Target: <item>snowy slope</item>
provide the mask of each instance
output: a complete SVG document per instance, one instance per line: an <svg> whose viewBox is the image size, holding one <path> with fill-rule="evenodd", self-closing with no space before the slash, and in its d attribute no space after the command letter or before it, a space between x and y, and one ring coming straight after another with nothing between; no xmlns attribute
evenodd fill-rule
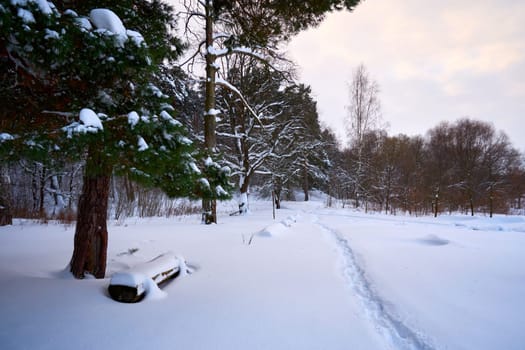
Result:
<svg viewBox="0 0 525 350"><path fill-rule="evenodd" d="M474 218L447 215L436 219L361 214L347 209L325 209L321 202L284 203L285 208L277 212L277 220L272 220L270 203L256 201L249 216L221 217L218 225L201 225L198 218L129 220L123 225L110 225L107 279L76 281L62 271L70 258L74 229L52 224L44 225L18 221L12 227L0 227L0 344L2 349L386 349L524 349L525 335L521 330L525 319L525 222L522 217ZM148 298L139 304L121 304L110 300L106 291L111 274L152 258L166 251L184 256L195 273L179 278L165 287L166 296L161 299Z"/></svg>

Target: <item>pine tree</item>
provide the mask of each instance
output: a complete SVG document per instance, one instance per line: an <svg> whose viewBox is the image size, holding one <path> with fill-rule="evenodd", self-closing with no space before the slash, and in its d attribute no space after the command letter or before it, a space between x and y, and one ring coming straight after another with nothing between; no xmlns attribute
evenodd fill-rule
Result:
<svg viewBox="0 0 525 350"><path fill-rule="evenodd" d="M125 175L148 186L161 187L169 196L183 196L194 195L208 191L202 183L211 181L203 178L206 173L197 168L193 146L181 122L173 118L174 110L165 94L154 84L156 71L163 60L175 59L180 51L180 44L170 31L174 20L172 9L158 1L132 1L106 2L107 9L94 8L95 2L99 7L101 2L59 1L57 7L49 2L32 0L16 2L3 0L0 4L1 43L2 73L12 85L2 84L2 89L8 92L1 102L12 107L2 111L0 129L6 136L0 144L0 152L6 160L26 157L61 156L85 161L84 182L79 204L71 271L75 277L82 278L87 272L98 278L104 277L106 264L107 234L106 221L110 179L113 173ZM224 168L214 173L220 175L216 187L226 180Z"/></svg>

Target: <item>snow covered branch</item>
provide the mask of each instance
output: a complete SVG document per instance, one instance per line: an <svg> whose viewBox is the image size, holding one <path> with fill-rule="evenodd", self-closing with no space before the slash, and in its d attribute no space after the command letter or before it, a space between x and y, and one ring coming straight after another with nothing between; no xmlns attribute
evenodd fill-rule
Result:
<svg viewBox="0 0 525 350"><path fill-rule="evenodd" d="M261 126L264 127L264 126L260 119L259 115L255 112L246 99L242 93L234 86L225 80L221 78L217 78L216 80L216 84L218 85L226 88L237 95L248 110L254 117Z"/></svg>

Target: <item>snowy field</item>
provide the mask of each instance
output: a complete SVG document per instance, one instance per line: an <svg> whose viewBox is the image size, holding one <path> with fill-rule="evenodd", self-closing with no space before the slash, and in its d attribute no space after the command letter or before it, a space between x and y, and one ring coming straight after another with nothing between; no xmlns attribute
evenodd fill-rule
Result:
<svg viewBox="0 0 525 350"><path fill-rule="evenodd" d="M141 219L129 219L123 223L109 225L108 279L74 280L63 272L72 252L74 228L55 224L41 225L26 221L16 221L14 226L0 228L0 349L20 349L310 349L525 349L525 217L501 216L493 218L444 215L438 218L366 214L347 209L327 209L320 200L306 203L286 202L273 221L270 202L254 202L250 214L242 217L220 216L218 225L201 225L198 217ZM152 258L168 250L184 257L194 273L176 279L164 287L162 295L152 293L138 304L122 304L109 299L107 289L111 274Z"/></svg>

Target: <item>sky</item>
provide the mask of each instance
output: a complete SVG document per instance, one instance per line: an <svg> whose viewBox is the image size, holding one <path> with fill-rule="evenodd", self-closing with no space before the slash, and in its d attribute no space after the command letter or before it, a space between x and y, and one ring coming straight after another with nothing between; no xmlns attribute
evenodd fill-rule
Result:
<svg viewBox="0 0 525 350"><path fill-rule="evenodd" d="M379 85L383 120L390 134L422 135L442 121L453 121L466 117L493 123L496 129L506 132L515 147L525 153L525 1L521 0L395 0L365 0L352 12L331 13L320 26L301 33L288 44L288 53L297 64L300 81L310 85L318 105L321 121L332 128L345 143L344 121L349 100L348 85L351 81L353 72L360 63L364 64L369 74Z"/></svg>

